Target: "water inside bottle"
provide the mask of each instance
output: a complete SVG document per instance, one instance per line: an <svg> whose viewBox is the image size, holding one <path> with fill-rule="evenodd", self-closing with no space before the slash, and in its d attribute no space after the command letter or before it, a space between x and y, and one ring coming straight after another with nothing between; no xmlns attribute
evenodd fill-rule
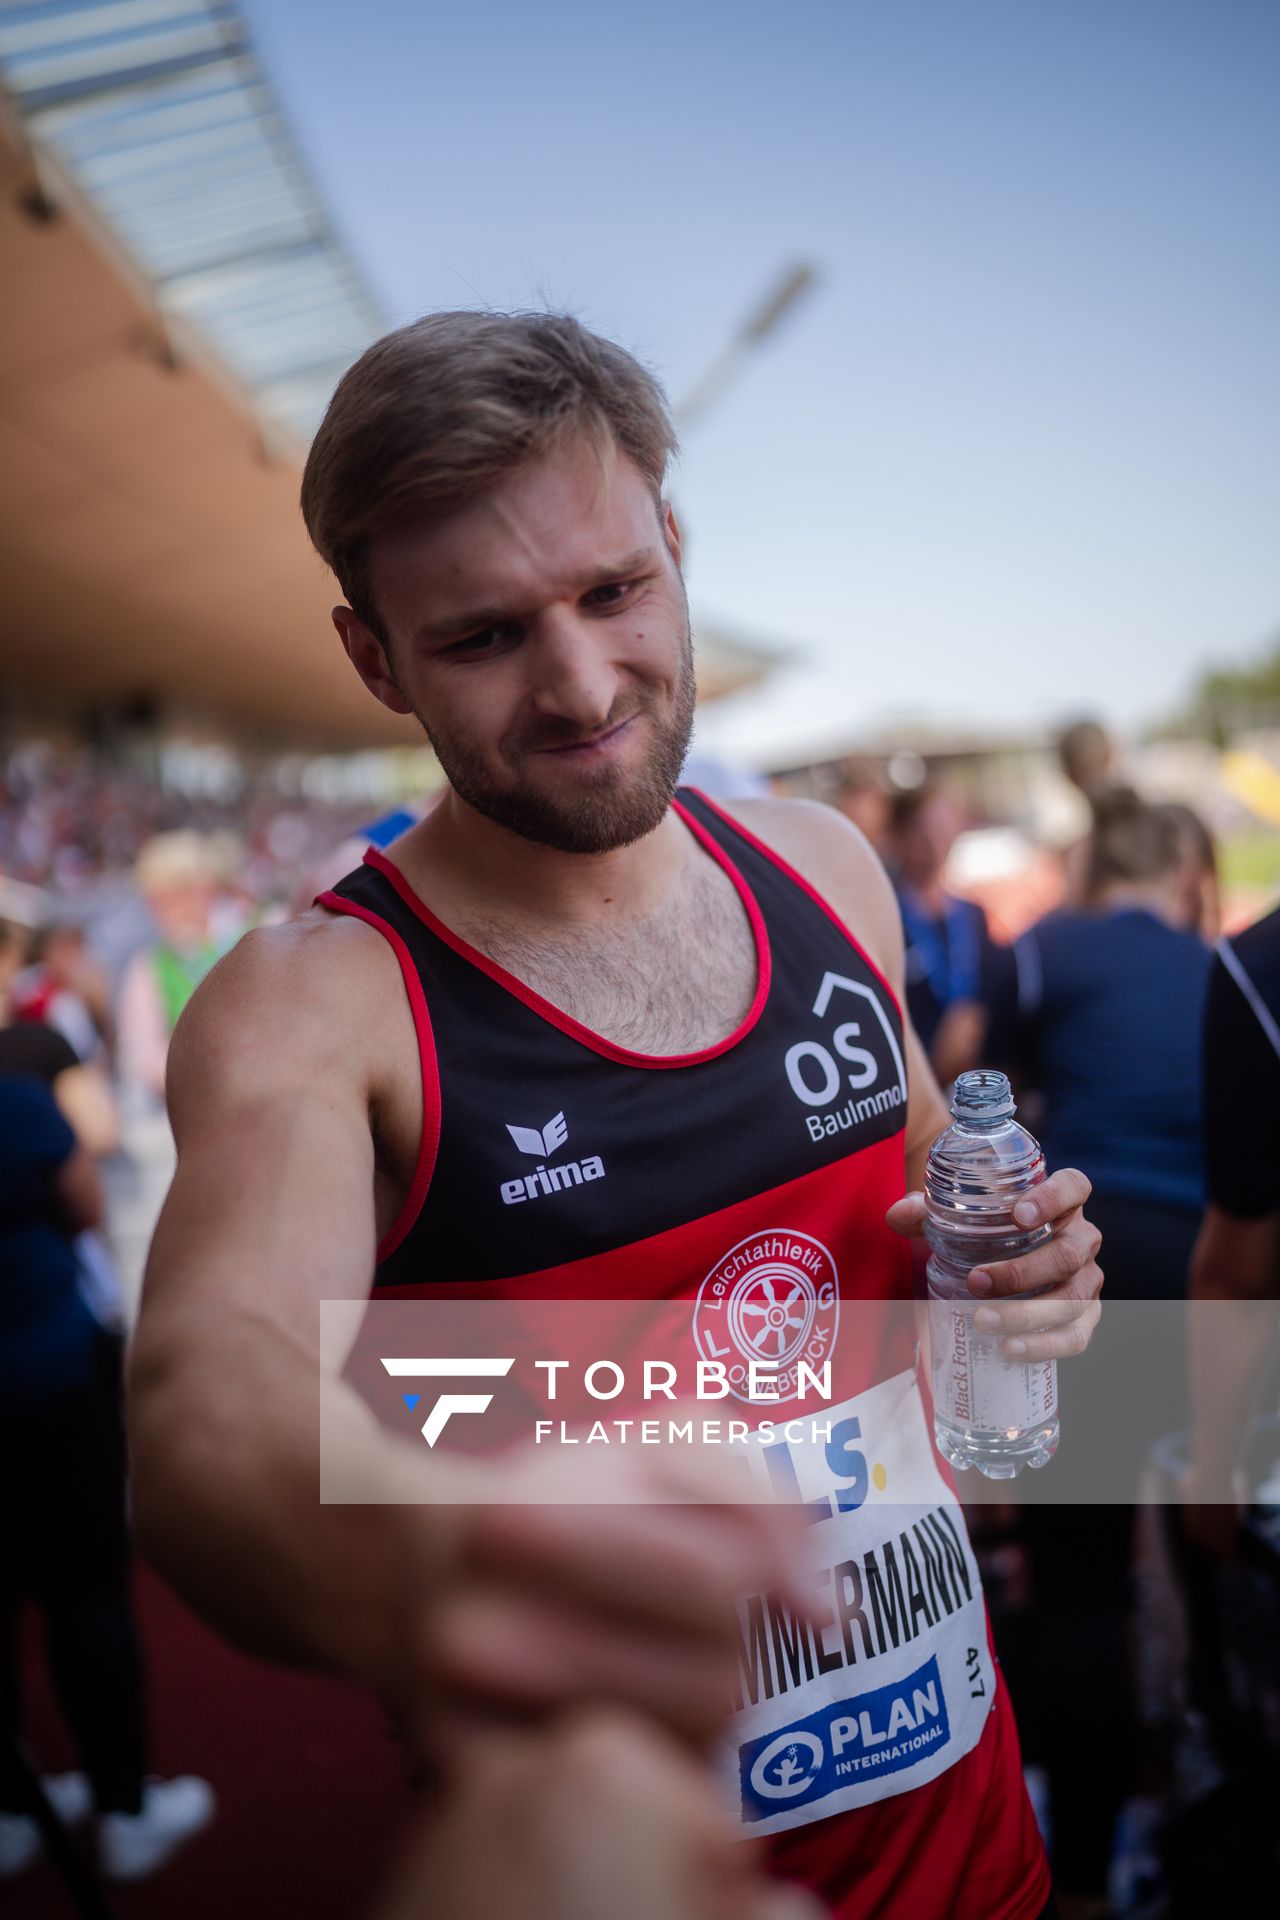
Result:
<svg viewBox="0 0 1280 1920"><path fill-rule="evenodd" d="M969 1293L966 1279L972 1267L1017 1257L1051 1236L1048 1225L1026 1230L1013 1220L1013 1205L1046 1176L1043 1155L1035 1138L1014 1120L1015 1106L1007 1076L986 1069L959 1077L953 1101L953 1123L932 1146L926 1173L926 1237L932 1253L928 1266L936 1441L941 1454L959 1471L973 1466L991 1479L1013 1478L1024 1466L1041 1467L1051 1458L1058 1442L1056 1364L1012 1361L1003 1354L1002 1336L976 1329L972 1318L982 1302Z"/></svg>

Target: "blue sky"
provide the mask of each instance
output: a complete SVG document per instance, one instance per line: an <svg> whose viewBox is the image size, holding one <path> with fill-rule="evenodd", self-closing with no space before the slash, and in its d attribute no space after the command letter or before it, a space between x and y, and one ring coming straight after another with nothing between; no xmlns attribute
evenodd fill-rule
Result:
<svg viewBox="0 0 1280 1920"><path fill-rule="evenodd" d="M679 399L786 263L811 259L822 280L689 434L672 489L688 528L690 597L706 619L802 648L801 662L721 724L733 744L782 751L824 725L856 732L897 716L1018 724L1094 709L1129 727L1170 710L1205 664L1250 659L1280 628L1280 8L1268 0L816 0L519 6L499 0L448 10L383 0L243 0L243 10L325 199L393 325L435 306L563 306L640 353Z"/></svg>

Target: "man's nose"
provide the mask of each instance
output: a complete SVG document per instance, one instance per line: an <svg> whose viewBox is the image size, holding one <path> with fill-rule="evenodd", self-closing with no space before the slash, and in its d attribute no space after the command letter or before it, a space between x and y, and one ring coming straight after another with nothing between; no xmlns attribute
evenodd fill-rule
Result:
<svg viewBox="0 0 1280 1920"><path fill-rule="evenodd" d="M606 724L621 684L598 623L589 622L574 612L549 612L541 619L532 661L535 672L533 704L540 713L570 720L586 734Z"/></svg>

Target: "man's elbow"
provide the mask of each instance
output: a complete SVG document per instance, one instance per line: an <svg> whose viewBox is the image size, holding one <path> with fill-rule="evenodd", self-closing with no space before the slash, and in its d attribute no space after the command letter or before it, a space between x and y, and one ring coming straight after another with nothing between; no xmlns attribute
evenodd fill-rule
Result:
<svg viewBox="0 0 1280 1920"><path fill-rule="evenodd" d="M1275 1300L1280 1298L1280 1213L1247 1220L1209 1205L1193 1251L1190 1274L1190 1295L1195 1300Z"/></svg>
<svg viewBox="0 0 1280 1920"><path fill-rule="evenodd" d="M131 1508L135 1536L145 1557L172 1579L180 1572L183 1541L203 1505L199 1497L202 1478L208 1471L212 1435L206 1413L181 1361L160 1342L147 1336L145 1324L132 1349L127 1387L127 1418L130 1452Z"/></svg>
<svg viewBox="0 0 1280 1920"><path fill-rule="evenodd" d="M158 1518L166 1503L174 1459L171 1428L165 1362L139 1339L131 1352L127 1384L126 1411L129 1442L132 1523L138 1543L148 1559L158 1560L159 1533Z"/></svg>

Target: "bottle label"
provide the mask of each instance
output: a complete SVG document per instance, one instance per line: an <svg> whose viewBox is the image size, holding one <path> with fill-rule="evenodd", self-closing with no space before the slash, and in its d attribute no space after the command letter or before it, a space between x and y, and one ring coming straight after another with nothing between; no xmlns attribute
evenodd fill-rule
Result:
<svg viewBox="0 0 1280 1920"><path fill-rule="evenodd" d="M1009 1359L1003 1352L1001 1335L977 1330L973 1318L979 1302L933 1301L929 1305L933 1397L936 1417L956 1427L1004 1433L1012 1438L1043 1424L1057 1414L1056 1363L1051 1361L1028 1363Z"/></svg>

